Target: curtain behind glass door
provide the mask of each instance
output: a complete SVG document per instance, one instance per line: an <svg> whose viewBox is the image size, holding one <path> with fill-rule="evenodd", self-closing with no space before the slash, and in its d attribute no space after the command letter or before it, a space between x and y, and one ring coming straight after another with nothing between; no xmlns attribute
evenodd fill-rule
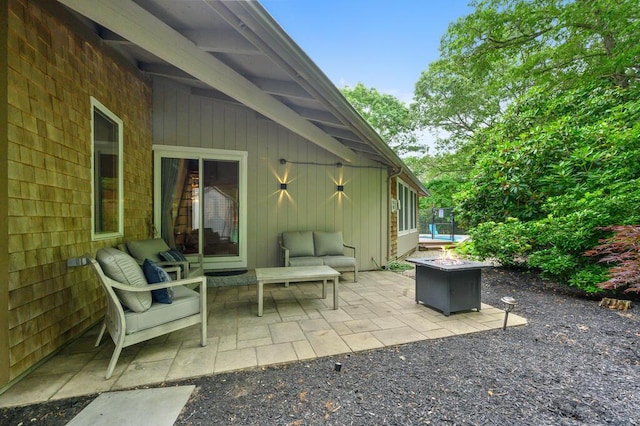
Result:
<svg viewBox="0 0 640 426"><path fill-rule="evenodd" d="M198 222L199 212L198 199L199 181L198 160L188 159L169 158L163 157L161 164L161 221L162 237L170 247L175 247L183 253L198 253Z"/></svg>

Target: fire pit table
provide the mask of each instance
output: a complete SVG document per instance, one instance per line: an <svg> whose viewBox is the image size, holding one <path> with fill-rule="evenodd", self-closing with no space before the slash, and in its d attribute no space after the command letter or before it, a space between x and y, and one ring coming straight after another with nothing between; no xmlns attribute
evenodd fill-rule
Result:
<svg viewBox="0 0 640 426"><path fill-rule="evenodd" d="M416 264L415 285L415 293L416 303L421 303L442 311L446 317L452 312L466 311L474 309L481 310L481 269L492 265L486 263L454 259L407 259L407 261Z"/></svg>

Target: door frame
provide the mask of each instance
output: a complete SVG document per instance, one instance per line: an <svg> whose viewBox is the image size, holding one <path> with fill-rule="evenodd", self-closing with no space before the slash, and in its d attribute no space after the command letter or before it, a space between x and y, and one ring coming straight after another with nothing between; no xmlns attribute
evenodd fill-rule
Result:
<svg viewBox="0 0 640 426"><path fill-rule="evenodd" d="M247 194L248 152L244 151L160 145L155 144L152 146L153 154L153 219L157 235L162 235L161 204L161 161L163 157L186 159L198 159L200 169L204 160L239 161L239 221L238 232L239 252L237 256L219 256L211 257L203 256L204 270L229 269L247 268L247 246L248 242L247 227L248 208L247 203ZM199 205L201 210L205 207L202 199L204 191L199 194L200 200ZM196 255L186 255L187 259ZM202 217L202 210L199 215Z"/></svg>

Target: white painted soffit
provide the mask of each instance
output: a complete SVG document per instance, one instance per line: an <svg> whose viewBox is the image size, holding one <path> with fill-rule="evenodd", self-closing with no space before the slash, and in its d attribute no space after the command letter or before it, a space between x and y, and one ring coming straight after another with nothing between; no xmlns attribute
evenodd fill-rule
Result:
<svg viewBox="0 0 640 426"><path fill-rule="evenodd" d="M337 156L347 162L353 162L355 153L289 108L222 62L196 46L189 40L169 26L130 0L57 0L62 4L108 29L151 53L161 59L242 103Z"/></svg>

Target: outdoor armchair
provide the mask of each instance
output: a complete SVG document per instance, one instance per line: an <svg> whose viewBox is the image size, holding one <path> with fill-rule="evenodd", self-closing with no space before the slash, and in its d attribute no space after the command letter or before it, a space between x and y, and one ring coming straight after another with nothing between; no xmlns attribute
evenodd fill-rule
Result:
<svg viewBox="0 0 640 426"><path fill-rule="evenodd" d="M105 331L109 333L115 346L105 377L109 379L113 373L122 349L129 346L194 325L200 324L201 347L206 345L207 325L206 277L202 276L149 285L142 269L131 256L115 248L104 248L99 250L94 260L90 255L85 255L97 276L106 296L107 304L105 317L95 345L99 346ZM159 303L154 301L151 291L166 291L173 288L172 301L168 303ZM188 285L196 285L199 291L195 291L186 287Z"/></svg>

